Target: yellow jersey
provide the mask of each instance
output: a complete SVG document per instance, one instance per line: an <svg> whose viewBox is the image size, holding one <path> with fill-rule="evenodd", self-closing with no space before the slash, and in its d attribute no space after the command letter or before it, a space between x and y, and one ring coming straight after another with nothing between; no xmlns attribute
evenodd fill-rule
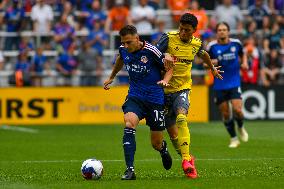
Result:
<svg viewBox="0 0 284 189"><path fill-rule="evenodd" d="M196 54L201 53L202 40L193 36L191 40L187 42L181 41L178 30L173 32L170 32L163 34L157 45L157 47L161 52L170 54L174 57L175 61L175 65L172 78L169 83L170 86L164 88L165 94L172 93L186 89L191 89L192 84L191 73L192 63Z"/></svg>

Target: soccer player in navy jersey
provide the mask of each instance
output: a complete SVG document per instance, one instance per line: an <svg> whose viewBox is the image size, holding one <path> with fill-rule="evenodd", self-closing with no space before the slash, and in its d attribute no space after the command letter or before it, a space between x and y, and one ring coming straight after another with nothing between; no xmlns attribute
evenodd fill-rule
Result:
<svg viewBox="0 0 284 189"><path fill-rule="evenodd" d="M240 82L240 69L241 65L244 69L248 68L247 58L243 51L243 47L241 42L237 39L229 38L229 33L230 29L229 25L225 22L217 23L216 30L217 36L217 40L213 41L209 43L207 49L214 64L222 67L222 71L224 69L223 80L215 79L213 87L215 96L214 99L215 102L218 106L223 118L224 124L231 138L229 146L231 148L235 148L239 146L240 142L237 136L235 126L235 120L237 124L240 136L242 141L247 142L248 140L248 134L244 127L243 123L244 117L242 110L242 104ZM231 108L232 110L232 116L231 113Z"/></svg>
<svg viewBox="0 0 284 189"><path fill-rule="evenodd" d="M131 25L127 25L121 29L119 33L120 35L122 44L119 48L119 54L116 60L114 67L110 76L104 83L104 89L108 90L116 75L120 71L124 64L129 74L129 85L130 83L128 94L122 107L124 114L124 120L125 124L123 140L123 144L126 167L127 167L125 172L121 179L124 180L132 180L136 179L134 168L134 156L136 148L135 134L138 123L144 118L146 119L146 124L150 127L151 135L151 142L154 149L160 152L162 159L163 165L166 170L170 169L172 164L172 160L167 148L166 142L163 138L163 130L165 129L164 114L164 95L163 86L168 86L168 82L171 78L173 69L171 67L175 64L168 59L167 64L164 64L164 56L158 49L147 42L140 40L135 27ZM166 72L163 79L162 79L161 71L165 70Z"/></svg>

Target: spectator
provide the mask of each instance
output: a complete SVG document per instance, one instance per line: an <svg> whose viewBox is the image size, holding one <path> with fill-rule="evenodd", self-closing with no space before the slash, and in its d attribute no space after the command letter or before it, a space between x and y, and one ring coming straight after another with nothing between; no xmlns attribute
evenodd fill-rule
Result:
<svg viewBox="0 0 284 189"><path fill-rule="evenodd" d="M257 26L255 21L253 20L252 20L247 23L247 24L245 37L256 36L256 28Z"/></svg>
<svg viewBox="0 0 284 189"><path fill-rule="evenodd" d="M20 32L23 27L24 22L23 24L22 20L24 20L25 13L23 8L20 8L19 4L19 0L13 0L12 5L13 6L8 7L4 15L3 21L6 23L6 31L9 32ZM19 45L20 37L18 36L12 37L6 37L5 40L5 50L13 50L14 48L16 51Z"/></svg>
<svg viewBox="0 0 284 189"><path fill-rule="evenodd" d="M241 68L241 74L242 82L248 84L252 84L257 85L259 82L259 78L261 71L262 67L263 67L261 63L262 61L262 56L260 51L255 43L256 40L255 40L253 36L251 36L246 40L246 44L244 48L244 51L247 56L248 62L248 69L245 69Z"/></svg>
<svg viewBox="0 0 284 189"><path fill-rule="evenodd" d="M271 14L271 12L269 8L266 4L263 3L263 0L255 0L255 4L250 6L249 9L249 18L255 21L256 21L257 25L257 29L261 29L263 24L263 18L264 16L268 16L268 18Z"/></svg>
<svg viewBox="0 0 284 189"><path fill-rule="evenodd" d="M42 47L38 47L36 51L36 53L32 61L32 65L31 70L33 74L32 73L33 77L32 79L33 81L33 85L36 86L42 86L42 80L44 76L44 75L46 72L49 76L50 74L50 66L45 55L43 55L43 49Z"/></svg>
<svg viewBox="0 0 284 189"><path fill-rule="evenodd" d="M262 37L266 38L267 37L270 35L270 31L271 27L270 17L266 16L264 16L263 19L262 25L262 29L260 30L261 32Z"/></svg>
<svg viewBox="0 0 284 189"><path fill-rule="evenodd" d="M218 22L224 22L228 23L231 29L232 30L236 30L238 25L238 23L243 21L243 17L241 12L239 8L235 5L232 4L232 0L222 0L223 3L217 6L215 10L217 23Z"/></svg>
<svg viewBox="0 0 284 189"><path fill-rule="evenodd" d="M267 58L265 62L265 66L262 70L263 78L264 78L263 83L264 86L268 87L272 85L273 84L278 84L279 77L280 73L280 70L282 66L282 63L278 52L276 49L272 49L269 55L267 55Z"/></svg>
<svg viewBox="0 0 284 189"><path fill-rule="evenodd" d="M138 33L146 32L151 33L153 29L152 27L155 23L156 19L156 14L154 9L148 5L148 0L139 0L139 5L132 8L131 13L131 17L134 24L137 29Z"/></svg>
<svg viewBox="0 0 284 189"><path fill-rule="evenodd" d="M31 69L31 63L29 62L27 53L24 51L22 51L19 53L18 60L15 65L15 71L20 71L28 73L30 73Z"/></svg>
<svg viewBox="0 0 284 189"><path fill-rule="evenodd" d="M77 26L77 24L75 20L75 14L73 10L73 6L72 6L71 2L67 1L65 3L64 1L63 8L63 14L67 16L67 22L71 27L76 28Z"/></svg>
<svg viewBox="0 0 284 189"><path fill-rule="evenodd" d="M63 75L63 79L62 83L59 83L59 85L67 86L71 86L72 84L72 76L74 76L77 72L78 60L74 53L75 49L75 45L73 44L72 44L68 47L68 51L60 55L56 65L57 70L62 77Z"/></svg>
<svg viewBox="0 0 284 189"><path fill-rule="evenodd" d="M280 30L279 26L277 22L274 22L272 25L271 31L270 35L265 38L263 42L264 51L266 55L269 54L270 54L270 50L275 49L277 50L284 49L283 38L283 36L281 36Z"/></svg>
<svg viewBox="0 0 284 189"><path fill-rule="evenodd" d="M60 46L57 46L57 49L59 52L66 51L68 50L70 46L75 40L75 29L67 23L67 15L63 14L60 19L59 23L57 23L54 29L54 38L55 42Z"/></svg>
<svg viewBox="0 0 284 189"><path fill-rule="evenodd" d="M92 48L91 48L90 44L86 41L83 41L83 42L78 54L79 68L79 70L83 72L82 73L80 80L80 85L83 86L90 86L101 85L101 79L103 71L102 60L101 56L98 56L98 53L96 49Z"/></svg>
<svg viewBox="0 0 284 189"><path fill-rule="evenodd" d="M0 3L0 11L1 19L4 19L2 17L4 13L5 15L5 10L8 2L10 1L7 0L2 0Z"/></svg>
<svg viewBox="0 0 284 189"><path fill-rule="evenodd" d="M184 11L188 8L190 1L191 0L167 0L167 5L171 12L173 20L174 25L177 26L179 22L180 18L180 17Z"/></svg>
<svg viewBox="0 0 284 189"><path fill-rule="evenodd" d="M133 23L130 17L129 9L125 6L124 5L124 1L122 0L116 0L115 2L115 6L111 8L108 14L108 15L105 26L105 32L109 34L111 30L112 31L119 31L124 25Z"/></svg>
<svg viewBox="0 0 284 189"><path fill-rule="evenodd" d="M108 42L108 37L107 35L102 28L102 27L99 21L94 21L94 28L90 33L87 39L88 39L88 43L95 49L98 51L99 56L101 56L102 58L104 48L105 48Z"/></svg>
<svg viewBox="0 0 284 189"><path fill-rule="evenodd" d="M192 0L190 4L190 10L188 12L195 15L197 17L198 21L198 23L196 31L193 35L196 37L200 38L201 34L200 32L204 32L206 30L208 23L208 18L205 10L201 8L200 9L199 2L196 0Z"/></svg>
<svg viewBox="0 0 284 189"><path fill-rule="evenodd" d="M89 30L93 30L94 21L95 22L100 22L101 25L104 25L107 17L105 13L101 8L101 4L99 0L94 0L92 4L92 8L89 12L89 16L87 18L87 28L89 28Z"/></svg>
<svg viewBox="0 0 284 189"><path fill-rule="evenodd" d="M52 8L50 5L46 4L45 4L43 0L37 0L37 3L32 7L31 14L31 19L33 22L33 31L40 35L41 35L41 42L45 44L49 44L50 40L50 37L48 37L52 28L53 14Z"/></svg>
<svg viewBox="0 0 284 189"><path fill-rule="evenodd" d="M20 43L19 42L19 46L18 48L20 52L24 52L23 51L27 53L29 56L29 54L33 49L34 51L34 46L32 42L31 42L29 37L22 37Z"/></svg>
<svg viewBox="0 0 284 189"><path fill-rule="evenodd" d="M26 14L27 13L31 13L32 7L34 3L34 0L23 0L21 1L22 5L21 5L24 9Z"/></svg>
<svg viewBox="0 0 284 189"><path fill-rule="evenodd" d="M283 13L284 9L284 1L282 0L269 0L269 7L272 12L278 14L283 14L284 12Z"/></svg>

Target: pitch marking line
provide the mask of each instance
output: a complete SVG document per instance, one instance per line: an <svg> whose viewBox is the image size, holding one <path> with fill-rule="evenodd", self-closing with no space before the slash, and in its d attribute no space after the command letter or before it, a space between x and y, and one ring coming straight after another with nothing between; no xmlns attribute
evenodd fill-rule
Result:
<svg viewBox="0 0 284 189"><path fill-rule="evenodd" d="M2 125L1 127L0 125L0 129L4 130L8 130L20 132L35 133L33 134L38 133L38 130L34 129L21 127L15 126Z"/></svg>
<svg viewBox="0 0 284 189"><path fill-rule="evenodd" d="M207 159L199 158L201 159L196 159L196 161L253 161L260 160L258 161L265 160L284 160L284 157L280 157L278 158L215 158L217 159L211 158ZM71 163L83 162L85 160L31 160L27 160L25 161L0 161L0 163ZM150 162L159 161L162 159L146 159L142 160L134 160L137 162ZM124 162L124 160L120 160L116 159L118 160L101 160L99 161L106 162ZM181 161L181 159L172 159L175 161Z"/></svg>

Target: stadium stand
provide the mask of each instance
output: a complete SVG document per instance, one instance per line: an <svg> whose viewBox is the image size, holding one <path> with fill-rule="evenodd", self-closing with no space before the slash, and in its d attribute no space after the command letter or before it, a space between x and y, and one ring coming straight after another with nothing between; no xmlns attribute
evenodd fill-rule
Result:
<svg viewBox="0 0 284 189"><path fill-rule="evenodd" d="M183 9L173 10L173 1L158 1L138 0L134 1L114 0L102 1L98 0L78 1L33 0L29 1L12 0L14 1L2 0L0 4L0 55L0 87L15 86L9 82L9 78L15 73L17 62L26 55L27 67L23 70L31 76L31 85L38 86L61 86L60 81L65 73L59 72L57 64L60 56L68 51L70 44L74 49L74 59L66 59L66 64L70 66L78 60L78 54L83 44L87 41L101 58L102 71L89 73L99 80L90 85L101 85L104 78L111 70L114 57L117 53L116 49L119 44L118 32L120 25L113 26L108 15L114 6L123 6L124 11L129 11L129 15L123 23L139 24L143 28L144 23L150 30L139 32L143 39L151 42L154 33L165 32L176 29L172 19L185 12L192 11L191 7L193 0L186 3ZM254 84L267 86L271 78L267 77L268 70L274 70L276 64L278 74L273 79L273 84L284 84L284 29L283 6L276 0L264 1L260 0L250 1L223 0L214 2L207 6L203 1L199 1L199 9L209 17L199 34L205 45L214 38L216 22L224 20L225 15L215 14L217 10L233 10L237 16L229 23L234 23L232 35L241 39L248 52L252 54L251 40L255 41L254 46L258 53L257 57L259 61L257 72L258 78ZM208 73L202 68L200 60L196 60L193 66L192 75L195 84L204 84ZM70 85L77 86L81 84L80 80L86 73L81 69L80 62L77 62L71 75ZM42 67L40 73L34 70L36 52L38 48L43 49L43 58L37 59L37 64L43 64L42 59L50 65ZM143 6L148 3L147 10L155 15L155 19L139 18L140 14L134 14L136 10L143 10ZM42 79L41 83L33 80L39 77ZM277 58L271 57L271 51L274 55L276 50ZM121 72L121 76L127 76L126 72ZM115 84L119 85L121 81L117 80ZM221 12L227 15L226 11Z"/></svg>

